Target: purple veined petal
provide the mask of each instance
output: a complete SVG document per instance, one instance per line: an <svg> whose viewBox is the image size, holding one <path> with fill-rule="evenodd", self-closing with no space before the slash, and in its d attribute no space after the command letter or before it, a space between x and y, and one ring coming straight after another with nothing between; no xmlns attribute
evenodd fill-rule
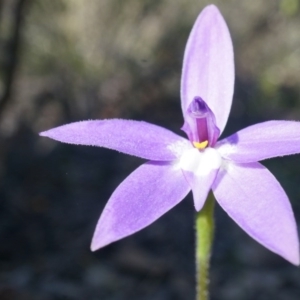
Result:
<svg viewBox="0 0 300 300"><path fill-rule="evenodd" d="M208 148L203 151L194 148L185 152L180 159L179 165L182 170L185 177L191 188L192 188L195 208L198 212L201 210L204 204L213 183L215 179L222 161L221 157L217 151L212 148Z"/></svg>
<svg viewBox="0 0 300 300"><path fill-rule="evenodd" d="M109 244L132 234L144 228L149 225L180 202L189 192L190 188L177 164L157 162L149 162L142 165L127 177L116 189L109 200L98 222L93 238L91 248L94 251Z"/></svg>
<svg viewBox="0 0 300 300"><path fill-rule="evenodd" d="M216 124L222 133L227 121L232 102L234 83L234 67L233 48L231 38L226 24L218 9L213 5L209 5L200 14L191 32L186 46L183 63L183 67L181 83L181 99L183 115L185 117L188 107L195 97L201 97L213 112L216 118Z"/></svg>
<svg viewBox="0 0 300 300"><path fill-rule="evenodd" d="M227 161L223 168L221 168L213 185L213 192L219 204L238 225L254 239L270 250L276 253L295 265L299 265L299 243L296 224L291 206L286 194L277 180L266 168L259 163L237 164Z"/></svg>
<svg viewBox="0 0 300 300"><path fill-rule="evenodd" d="M293 154L300 153L300 122L290 121L268 121L250 126L224 139L217 144L218 151L224 158L232 160L236 162L245 163L258 161L274 157Z"/></svg>
<svg viewBox="0 0 300 300"><path fill-rule="evenodd" d="M191 147L190 143L185 139L166 129L146 122L117 119L111 119L109 120L103 120L85 121L77 122L65 125L40 133L41 136L45 136L61 142L72 144L104 147L122 152L128 154L151 160L166 161L170 161L175 159L180 156L182 152Z"/></svg>

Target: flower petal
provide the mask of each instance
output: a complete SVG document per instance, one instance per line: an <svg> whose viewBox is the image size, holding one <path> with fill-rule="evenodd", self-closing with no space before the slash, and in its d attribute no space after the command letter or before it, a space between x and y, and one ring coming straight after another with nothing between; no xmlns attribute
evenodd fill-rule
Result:
<svg viewBox="0 0 300 300"><path fill-rule="evenodd" d="M146 122L117 119L111 119L109 120L81 121L62 126L40 133L41 136L46 136L58 141L73 144L82 145L99 146L119 151L128 154L151 160L168 161L173 160L180 156L183 151L191 146L189 142L185 139L164 128Z"/></svg>
<svg viewBox="0 0 300 300"><path fill-rule="evenodd" d="M290 121L268 121L250 126L220 141L217 145L218 150L223 157L237 162L244 163L253 162L273 157L300 153L300 122Z"/></svg>
<svg viewBox="0 0 300 300"><path fill-rule="evenodd" d="M97 225L93 238L91 248L94 251L113 242L130 235L144 228L153 222L181 201L189 192L190 188L177 164L154 162L149 162L142 165L126 178L113 193L104 210Z"/></svg>
<svg viewBox="0 0 300 300"><path fill-rule="evenodd" d="M219 154L216 150L212 148L208 148L203 151L193 148L193 149L186 151L182 156L180 160L179 165L183 172L183 173L193 192L194 204L197 211L201 210L204 204L213 183L216 177L218 171L221 164L221 158Z"/></svg>
<svg viewBox="0 0 300 300"><path fill-rule="evenodd" d="M209 5L200 14L191 32L186 46L183 63L183 67L181 85L181 93L182 109L184 118L190 103L197 97L201 97L208 105L213 112L216 118L216 124L222 133L226 124L231 107L234 84L234 64L232 42L227 26L222 16L217 8L213 5Z"/></svg>
<svg viewBox="0 0 300 300"><path fill-rule="evenodd" d="M299 265L299 244L296 224L290 203L284 191L279 183L273 175L264 167L260 163L240 164L234 164L228 161L224 168L220 169L213 187L214 194L218 202L221 206L236 223L254 239L270 250L280 255L295 265Z"/></svg>

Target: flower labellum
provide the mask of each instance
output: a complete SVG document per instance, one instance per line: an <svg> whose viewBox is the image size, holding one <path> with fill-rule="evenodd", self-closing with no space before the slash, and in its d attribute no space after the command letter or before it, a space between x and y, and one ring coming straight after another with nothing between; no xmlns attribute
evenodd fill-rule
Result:
<svg viewBox="0 0 300 300"><path fill-rule="evenodd" d="M257 124L246 128L220 141L217 141L226 124L232 103L234 83L234 65L232 43L227 26L218 9L213 5L209 5L199 15L191 32L185 49L181 85L181 101L184 120L183 131L188 135L188 140L156 125L138 121L114 119L76 122L45 131L40 134L65 143L105 147L149 160L127 177L112 194L98 222L92 241L91 249L96 250L146 227L181 201L192 190L196 211L201 210L211 189L219 204L236 223L254 239L270 250L280 255L295 265L299 265L299 244L296 224L291 206L286 194L276 178L258 161L273 157L300 153L300 123L292 121L271 121Z"/></svg>

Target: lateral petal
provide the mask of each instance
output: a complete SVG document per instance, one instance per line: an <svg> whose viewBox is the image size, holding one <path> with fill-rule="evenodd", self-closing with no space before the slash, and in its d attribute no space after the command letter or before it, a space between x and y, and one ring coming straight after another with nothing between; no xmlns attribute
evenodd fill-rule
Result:
<svg viewBox="0 0 300 300"><path fill-rule="evenodd" d="M111 119L107 120L103 120L85 121L77 122L65 125L40 133L41 136L45 136L61 142L72 144L104 147L122 152L128 154L151 160L166 161L170 161L175 159L180 156L183 151L191 146L187 140L164 128L146 122L117 119Z"/></svg>
<svg viewBox="0 0 300 300"><path fill-rule="evenodd" d="M213 192L219 204L238 225L254 239L270 250L276 253L295 265L299 265L299 243L296 224L291 206L287 196L279 183L273 175L263 166L259 163L239 164L235 164L229 162L219 172L213 186Z"/></svg>
<svg viewBox="0 0 300 300"><path fill-rule="evenodd" d="M190 34L186 47L184 55L181 85L181 102L184 119L187 112L188 107L195 97L201 97L208 105L213 112L216 118L216 124L222 133L227 121L232 102L234 83L234 68L233 47L229 31L225 22L217 7L213 5L209 5L199 15Z"/></svg>
<svg viewBox="0 0 300 300"><path fill-rule="evenodd" d="M300 153L300 122L290 121L269 121L267 122L259 123L248 127L239 131L236 133L218 142L216 146L222 157L238 162L243 163L253 162L274 157Z"/></svg>
<svg viewBox="0 0 300 300"><path fill-rule="evenodd" d="M114 192L108 202L98 222L93 238L91 248L94 251L109 244L134 233L149 225L181 201L189 192L190 188L177 164L157 162L149 162L142 165L127 177L118 187Z"/></svg>

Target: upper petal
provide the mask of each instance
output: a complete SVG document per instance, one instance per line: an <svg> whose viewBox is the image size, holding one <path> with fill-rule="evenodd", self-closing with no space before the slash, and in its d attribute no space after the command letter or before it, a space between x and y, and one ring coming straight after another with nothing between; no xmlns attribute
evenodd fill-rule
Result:
<svg viewBox="0 0 300 300"><path fill-rule="evenodd" d="M82 121L61 126L41 133L40 136L45 136L63 142L72 144L96 146L104 147L122 152L128 154L151 160L169 161L179 157L184 150L191 147L189 142L185 139L164 128L146 122L117 119L112 119L108 120Z"/></svg>
<svg viewBox="0 0 300 300"><path fill-rule="evenodd" d="M250 126L224 139L217 144L218 152L225 158L238 162L244 163L257 161L278 156L300 153L300 122L290 121L268 121Z"/></svg>
<svg viewBox="0 0 300 300"><path fill-rule="evenodd" d="M190 104L195 97L201 97L208 105L213 112L216 118L216 124L222 133L226 124L230 110L232 102L234 83L234 65L232 41L226 24L218 9L213 5L209 5L200 14L190 34L186 47L184 57L181 84L181 97L182 109L184 117Z"/></svg>
<svg viewBox="0 0 300 300"><path fill-rule="evenodd" d="M138 231L149 225L181 201L188 193L190 189L180 169L176 164L169 163L149 162L141 166L126 178L113 193L104 210L98 222L93 238L91 248L93 251Z"/></svg>
<svg viewBox="0 0 300 300"><path fill-rule="evenodd" d="M234 221L254 239L270 250L280 255L289 261L294 264L299 265L299 244L296 224L290 203L284 191L274 176L264 167L260 163L240 164L236 164L229 162L220 170L213 185L213 192L218 202Z"/></svg>

